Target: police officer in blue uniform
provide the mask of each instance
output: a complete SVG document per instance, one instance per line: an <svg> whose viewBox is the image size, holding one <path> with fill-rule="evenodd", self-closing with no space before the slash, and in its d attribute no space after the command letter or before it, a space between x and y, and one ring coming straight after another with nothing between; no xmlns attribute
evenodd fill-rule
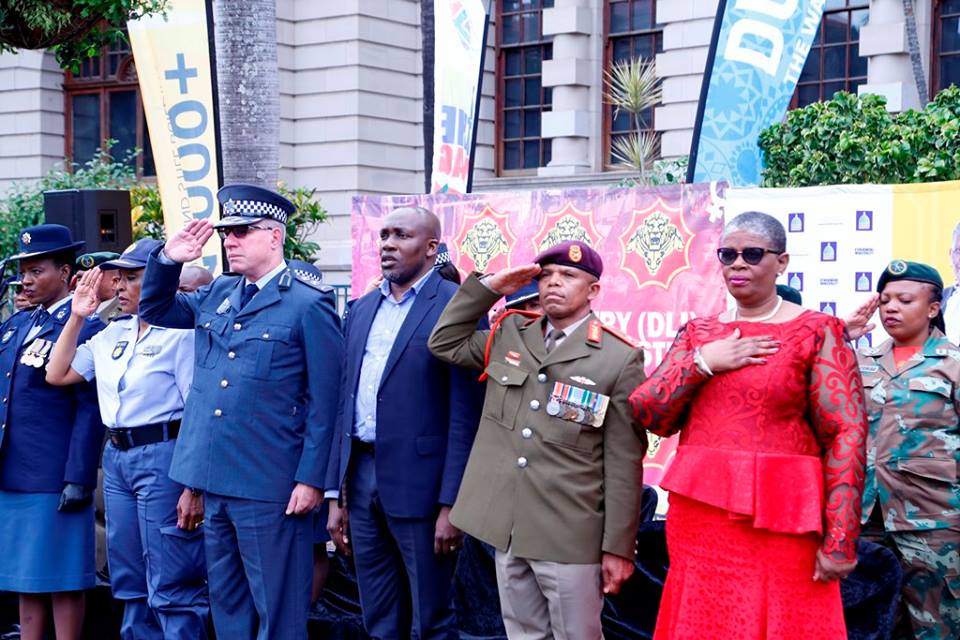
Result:
<svg viewBox="0 0 960 640"><path fill-rule="evenodd" d="M194 382L187 403L170 473L174 480L205 494L205 545L212 615L218 638L305 640L310 595L314 510L320 505L327 461L337 413L343 344L333 291L287 267L283 255L285 224L295 206L270 190L248 185L227 185L217 194L226 215L217 225L233 275L223 276L192 294L176 293L181 264L198 259L215 229L208 220L192 220L148 260L139 309L143 318L151 324L176 328L196 328Z"/></svg>
<svg viewBox="0 0 960 640"><path fill-rule="evenodd" d="M186 399L193 380L194 331L152 327L137 316L142 278L149 254L164 244L158 240L142 239L130 246L123 254L83 274L76 289L70 317L56 343L47 368L46 381L56 385L72 385L96 379L102 420L108 429L108 442L103 454L104 492L107 521L107 549L113 595L125 603L121 640L201 640L207 637L208 606L202 532L197 523L202 519L203 499L169 478L169 469ZM113 280L120 313L107 328L78 346L78 336L87 316L94 315L101 304L102 284L107 279Z"/></svg>
<svg viewBox="0 0 960 640"><path fill-rule="evenodd" d="M19 236L20 252L10 259L19 260L22 288L36 309L18 312L0 326L0 528L0 590L20 593L21 636L28 640L42 639L47 618L46 603L51 600L57 638L79 638L84 612L83 590L95 586L94 512L92 502L103 430L94 388L86 384L63 388L47 384L44 370L54 343L71 313L69 286L76 250L85 243L73 241L69 230L61 225L45 224L22 229ZM98 318L85 320L78 329L86 341L104 327Z"/></svg>

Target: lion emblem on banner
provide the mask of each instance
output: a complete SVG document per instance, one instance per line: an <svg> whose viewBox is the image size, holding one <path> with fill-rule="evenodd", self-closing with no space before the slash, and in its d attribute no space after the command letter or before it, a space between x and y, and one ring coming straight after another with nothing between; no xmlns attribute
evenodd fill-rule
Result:
<svg viewBox="0 0 960 640"><path fill-rule="evenodd" d="M485 272L488 265L497 257L508 252L508 243L499 226L493 221L489 219L481 219L468 230L460 244L461 253L470 258L478 271Z"/></svg>
<svg viewBox="0 0 960 640"><path fill-rule="evenodd" d="M626 247L626 251L638 253L643 259L649 272L654 275L658 272L666 257L674 251L684 251L684 243L679 230L662 211L656 211L645 220L634 232L628 241Z"/></svg>
<svg viewBox="0 0 960 640"><path fill-rule="evenodd" d="M543 251L562 242L569 241L580 241L592 247L594 243L579 219L570 214L566 214L559 219L539 244L538 250Z"/></svg>

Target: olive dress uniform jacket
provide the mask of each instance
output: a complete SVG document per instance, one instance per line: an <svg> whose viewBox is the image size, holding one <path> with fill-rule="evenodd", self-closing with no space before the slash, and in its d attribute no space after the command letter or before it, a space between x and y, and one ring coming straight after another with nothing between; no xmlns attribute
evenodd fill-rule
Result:
<svg viewBox="0 0 960 640"><path fill-rule="evenodd" d="M181 266L164 264L154 255L148 260L139 307L142 318L151 324L180 329L196 328L194 376L169 476L183 485L230 497L286 503L296 482L323 489L328 457L335 428L344 343L331 289L300 280L289 268L272 279L241 309L241 297L245 279L241 276L221 276L212 283L190 294L176 293Z"/></svg>
<svg viewBox="0 0 960 640"><path fill-rule="evenodd" d="M480 425L451 517L454 524L471 535L522 558L576 564L600 563L602 551L633 560L642 488L642 463L647 439L634 433L628 396L644 378L642 351L603 330L592 315L547 355L544 345L544 321L511 314L503 319L492 342L486 367L485 352L490 331L476 331L477 322L500 297L471 275L452 298L431 335L429 347L438 358L457 365L484 370L489 375ZM611 397L602 426L598 428L548 415L546 408L555 382L564 383Z"/></svg>
<svg viewBox="0 0 960 640"><path fill-rule="evenodd" d="M893 351L893 340L888 340L875 348L862 350L858 353L861 375L864 383L869 425L867 448L867 474L864 492L863 522L868 519L876 503L881 509L887 531L901 531L960 528L960 394L960 347L949 342L941 331L934 329L919 353L912 358L904 368L898 370Z"/></svg>
<svg viewBox="0 0 960 640"><path fill-rule="evenodd" d="M46 358L38 368L21 363L20 359L26 349L36 340L56 341L71 313L71 302L67 301L47 317L36 336L26 339L34 323L33 309L16 313L0 326L0 383L2 398L0 407L0 490L43 493L60 493L65 483L81 484L89 488L96 487L99 455L103 439L104 426L101 421L95 386L88 382L64 387L46 383ZM90 338L105 326L97 318L85 320L79 338L81 342Z"/></svg>

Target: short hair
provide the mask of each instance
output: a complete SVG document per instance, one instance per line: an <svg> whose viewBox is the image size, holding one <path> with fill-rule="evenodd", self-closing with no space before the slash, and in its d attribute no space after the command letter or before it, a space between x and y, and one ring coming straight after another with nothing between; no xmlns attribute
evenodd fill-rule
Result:
<svg viewBox="0 0 960 640"><path fill-rule="evenodd" d="M261 221L265 223L268 228L275 228L281 230L281 243L284 244L286 239L286 224L273 219L266 218Z"/></svg>
<svg viewBox="0 0 960 640"><path fill-rule="evenodd" d="M755 234L766 239L770 244L770 249L780 252L786 252L786 233L782 224L774 217L766 213L755 211L747 211L736 216L725 225L721 237L725 237L731 233L739 231Z"/></svg>
<svg viewBox="0 0 960 640"><path fill-rule="evenodd" d="M69 267L69 275L72 276L76 271L76 252L71 250L53 252L47 256L53 261L54 265L57 269L65 265Z"/></svg>

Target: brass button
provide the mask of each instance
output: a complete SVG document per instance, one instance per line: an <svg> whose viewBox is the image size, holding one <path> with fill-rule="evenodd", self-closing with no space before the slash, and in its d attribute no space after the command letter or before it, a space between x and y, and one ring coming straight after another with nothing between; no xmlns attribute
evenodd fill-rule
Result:
<svg viewBox="0 0 960 640"><path fill-rule="evenodd" d="M221 417L222 415L222 411L221 409L217 409L214 411L214 415L217 417Z"/></svg>
<svg viewBox="0 0 960 640"><path fill-rule="evenodd" d="M237 331L241 330L242 328L242 324L240 323L236 323L233 325L233 329Z"/></svg>
<svg viewBox="0 0 960 640"><path fill-rule="evenodd" d="M529 439L531 438L533 434L532 430L529 427L522 429L521 434L524 439Z"/></svg>
<svg viewBox="0 0 960 640"><path fill-rule="evenodd" d="M226 388L228 385L229 384L227 379L223 379L222 381L221 379L220 385L222 388Z"/></svg>
<svg viewBox="0 0 960 640"><path fill-rule="evenodd" d="M531 410L535 411L539 410L540 406L540 401L535 399L530 401L529 405Z"/></svg>
<svg viewBox="0 0 960 640"><path fill-rule="evenodd" d="M236 358L236 353L232 351L231 351L227 353L228 359L232 360Z"/></svg>
<svg viewBox="0 0 960 640"><path fill-rule="evenodd" d="M520 456L517 461L517 466L520 468L526 468L528 464L528 461L526 457Z"/></svg>

